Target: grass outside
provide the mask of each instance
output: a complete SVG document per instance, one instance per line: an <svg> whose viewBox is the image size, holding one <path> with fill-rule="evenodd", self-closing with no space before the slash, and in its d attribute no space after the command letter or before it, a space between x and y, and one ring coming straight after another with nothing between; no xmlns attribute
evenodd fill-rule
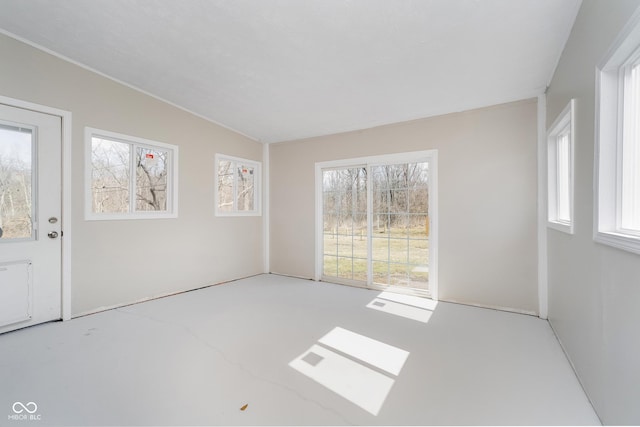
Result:
<svg viewBox="0 0 640 427"><path fill-rule="evenodd" d="M423 227L411 229L391 229L387 234L375 233L372 242L373 282L415 288L426 288L428 284L428 270L429 243ZM367 281L367 249L368 241L367 236L324 233L324 272L326 276L343 278L363 281Z"/></svg>

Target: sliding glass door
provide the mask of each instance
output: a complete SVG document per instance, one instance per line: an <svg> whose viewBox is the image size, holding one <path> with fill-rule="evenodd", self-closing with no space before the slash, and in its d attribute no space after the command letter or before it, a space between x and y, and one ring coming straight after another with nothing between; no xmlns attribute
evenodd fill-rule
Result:
<svg viewBox="0 0 640 427"><path fill-rule="evenodd" d="M324 242L323 273L324 277L331 277L362 282L367 282L368 256L367 207L367 172L366 167L355 167L351 168L322 170L323 188L323 238Z"/></svg>
<svg viewBox="0 0 640 427"><path fill-rule="evenodd" d="M422 152L418 161L395 161L381 162L379 158L358 159L364 161L359 164L342 161L337 164L328 162L317 165L320 211L318 216L319 256L320 280L434 297L434 255L433 223L435 203L433 195L433 182L435 175L435 152Z"/></svg>
<svg viewBox="0 0 640 427"><path fill-rule="evenodd" d="M428 180L428 162L372 166L373 202L372 252L373 272L372 280L375 284L428 290L428 254L429 248L428 199L429 195Z"/></svg>

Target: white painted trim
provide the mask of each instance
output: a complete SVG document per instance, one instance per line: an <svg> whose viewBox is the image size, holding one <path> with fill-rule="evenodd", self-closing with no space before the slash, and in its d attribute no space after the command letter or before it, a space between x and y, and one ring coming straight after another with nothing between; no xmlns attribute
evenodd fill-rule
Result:
<svg viewBox="0 0 640 427"><path fill-rule="evenodd" d="M434 150L429 150L409 152L388 154L355 158L334 160L335 161L325 161L316 163L316 169L335 168L339 168L357 165L369 165L374 166L395 163L412 162L416 162L432 160L434 158L434 154L437 159L437 150L433 149Z"/></svg>
<svg viewBox="0 0 640 427"><path fill-rule="evenodd" d="M627 62L631 55L638 51L640 44L640 9L637 9L620 32L596 67L595 90L594 181L594 205L593 238L595 242L640 255L640 237L634 234L628 234L618 230L619 197L618 192L620 142L622 137L621 120L621 99L620 70Z"/></svg>
<svg viewBox="0 0 640 427"><path fill-rule="evenodd" d="M72 229L72 135L72 112L8 97L0 95L0 103L15 107L52 115L60 117L62 122L62 133L61 137L62 149L62 219L61 224L63 233L61 245L62 249L61 281L62 305L61 310L62 320L67 320L71 319L71 288L72 284L71 265Z"/></svg>
<svg viewBox="0 0 640 427"><path fill-rule="evenodd" d="M263 215L262 208L263 197L262 192L262 162L238 157L231 156L220 153L215 153L214 176L214 215L217 217L240 217L261 216ZM242 163L251 166L255 169L254 182L254 205L255 209L252 211L241 211L221 212L218 208L219 204L218 183L218 169L220 160L229 160L236 163ZM236 189L234 183L234 198Z"/></svg>
<svg viewBox="0 0 640 427"><path fill-rule="evenodd" d="M32 41L0 28L0 33L39 50L91 72L124 86L174 107L228 130L235 133L257 142L262 142L260 139L246 134L229 126L223 124L213 119L200 114L165 99L157 95L153 94L126 82L118 79L95 69L91 67L38 44Z"/></svg>
<svg viewBox="0 0 640 427"><path fill-rule="evenodd" d="M438 150L430 150L431 161L429 163L429 172L431 182L429 186L429 212L430 226L429 245L435 247L435 251L429 250L429 291L433 300L438 301L439 299L439 236L439 218L438 163ZM432 282L432 276L434 279Z"/></svg>
<svg viewBox="0 0 640 427"><path fill-rule="evenodd" d="M320 281L322 274L323 239L323 229L318 225L323 223L323 192L322 167L322 163L315 163L315 218L314 222L315 234L315 262L314 281Z"/></svg>
<svg viewBox="0 0 640 427"><path fill-rule="evenodd" d="M270 195L270 148L269 144L263 144L263 183L262 187L263 195L262 193L263 203L263 249L264 265L263 269L264 273L270 273L270 207L269 199Z"/></svg>
<svg viewBox="0 0 640 427"><path fill-rule="evenodd" d="M105 130L85 126L84 137L84 168L85 172L84 187L85 191L84 214L84 219L88 221L115 220L164 219L173 219L178 217L179 161L179 147L175 145ZM91 184L92 180L91 157L92 152L91 147L93 136L103 137L129 144L134 144L151 148L160 148L171 152L171 161L168 166L170 173L167 185L171 191L168 191L167 211L158 212L150 211L134 211L134 205L130 205L130 212L124 213L93 213L92 208L92 197ZM134 180L132 179L130 185L130 192L134 195L133 188ZM135 171L133 167L131 176L135 177Z"/></svg>
<svg viewBox="0 0 640 427"><path fill-rule="evenodd" d="M574 194L575 182L575 99L571 99L567 105L558 116L550 127L547 133L547 161L546 165L547 181L547 227L569 234L574 234L575 212ZM557 219L557 156L557 136L568 126L569 128L569 202L570 219L568 222Z"/></svg>
<svg viewBox="0 0 640 427"><path fill-rule="evenodd" d="M262 273L224 281L198 287L197 288L180 290L158 294L154 296L144 297L131 302L110 305L108 306L103 306L78 313L73 316L74 319L102 312L130 306L154 300L191 292L238 281L262 275Z"/></svg>
<svg viewBox="0 0 640 427"><path fill-rule="evenodd" d="M370 167L387 164L419 162L424 161L429 162L429 208L430 230L429 240L430 248L437 248L429 251L429 294L432 299L438 301L438 208L438 151L434 149L422 151L408 152L329 161L316 162L315 167L315 267L314 280L318 281L322 279L322 254L323 231L321 225L323 220L322 215L323 200L322 195L322 169L362 166ZM371 246L367 249L371 254ZM368 181L368 190L371 186Z"/></svg>
<svg viewBox="0 0 640 427"><path fill-rule="evenodd" d="M611 232L597 232L594 238L596 242L637 254L640 254L640 237L639 237Z"/></svg>
<svg viewBox="0 0 640 427"><path fill-rule="evenodd" d="M538 260L537 267L538 289L538 314L540 318L547 319L548 315L548 259L547 236L547 202L548 198L547 193L547 158L546 109L546 94L538 95L537 116L537 122L538 142L537 146L538 174L538 192L537 190L538 212L537 253Z"/></svg>
<svg viewBox="0 0 640 427"><path fill-rule="evenodd" d="M447 303L456 304L486 309L494 310L524 315L539 317L539 316L535 311L518 309L500 306L487 305L483 304L464 302L453 299L442 299L438 301Z"/></svg>

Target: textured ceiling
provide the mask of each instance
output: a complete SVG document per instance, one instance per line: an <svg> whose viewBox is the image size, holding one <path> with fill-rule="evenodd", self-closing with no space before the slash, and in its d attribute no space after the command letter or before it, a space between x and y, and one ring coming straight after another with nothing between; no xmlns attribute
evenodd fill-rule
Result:
<svg viewBox="0 0 640 427"><path fill-rule="evenodd" d="M275 142L353 130L527 98L541 94L549 82L578 10L581 0L180 0L0 0L0 30L34 44L260 141Z"/></svg>

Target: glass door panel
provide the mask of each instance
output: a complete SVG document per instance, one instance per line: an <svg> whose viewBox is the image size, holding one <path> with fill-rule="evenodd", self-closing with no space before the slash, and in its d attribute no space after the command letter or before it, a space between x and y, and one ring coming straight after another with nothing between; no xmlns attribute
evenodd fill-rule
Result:
<svg viewBox="0 0 640 427"><path fill-rule="evenodd" d="M9 125L0 124L0 242L21 240L34 238L33 223L35 207L33 185L34 180L33 157L34 148L33 135L33 130Z"/></svg>
<svg viewBox="0 0 640 427"><path fill-rule="evenodd" d="M366 169L361 167L327 170L322 172L323 186L323 276L367 283L367 252L368 244L367 221L367 192Z"/></svg>
<svg viewBox="0 0 640 427"><path fill-rule="evenodd" d="M372 216L374 235L374 243L372 247L372 259L375 260L373 283L377 284L428 290L428 162L379 165L371 167L372 182L373 208ZM384 263L388 263L386 276L384 272Z"/></svg>

